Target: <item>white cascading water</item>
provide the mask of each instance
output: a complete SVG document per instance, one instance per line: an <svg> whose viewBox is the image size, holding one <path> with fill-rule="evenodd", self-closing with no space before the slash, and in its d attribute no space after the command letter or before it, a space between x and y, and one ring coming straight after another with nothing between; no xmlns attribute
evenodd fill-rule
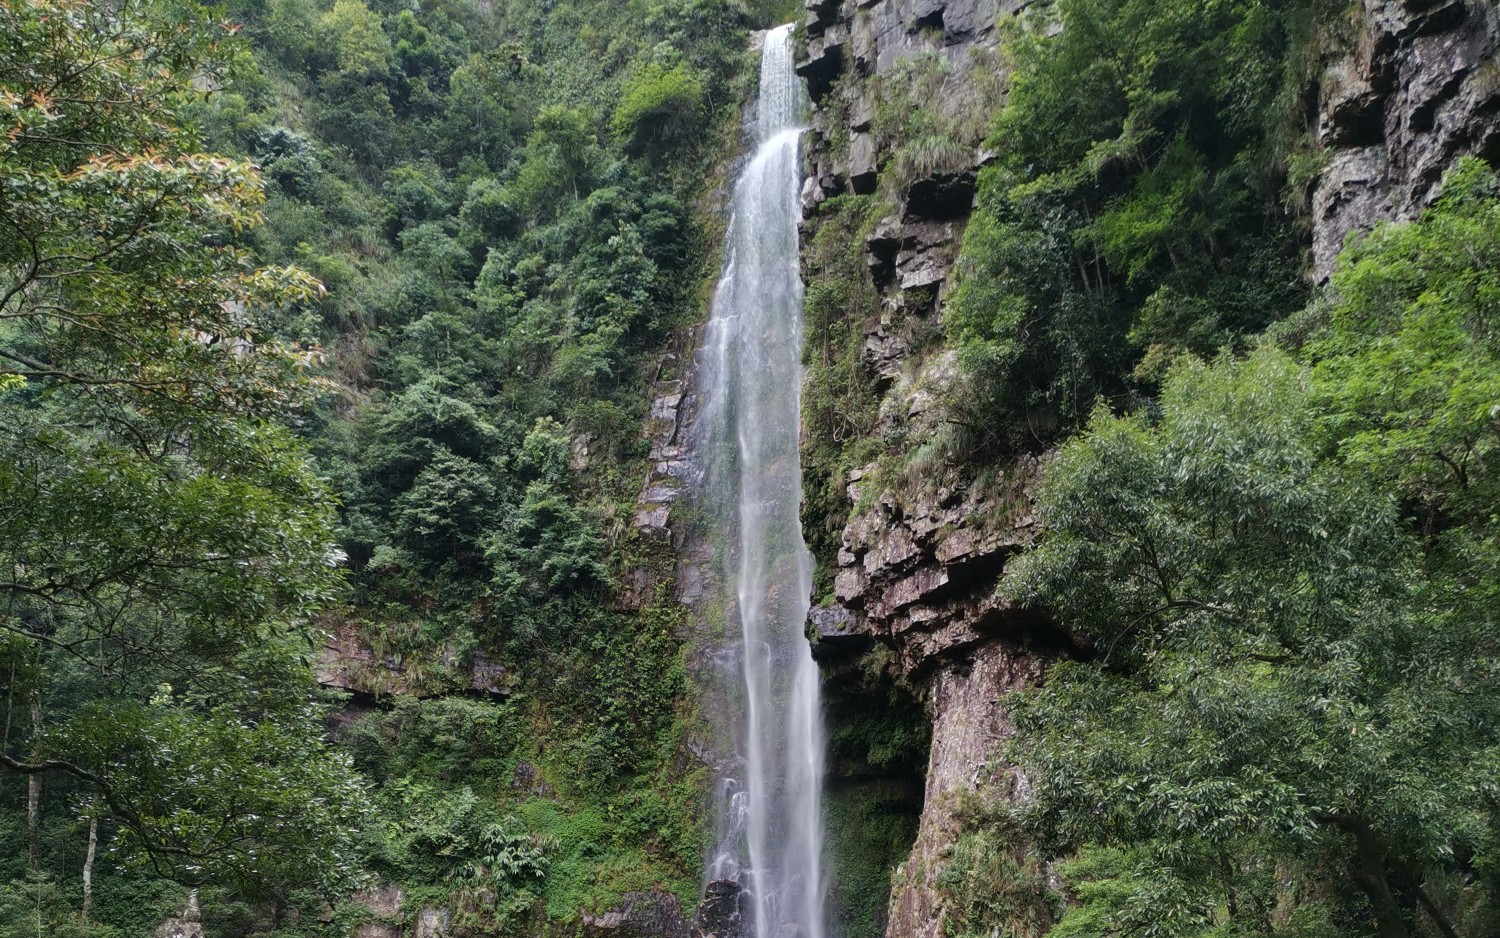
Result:
<svg viewBox="0 0 1500 938"><path fill-rule="evenodd" d="M700 387L704 402L698 424L698 449L706 465L704 500L730 538L726 574L737 597L742 640L736 669L743 680L743 711L737 744L743 778L721 780L726 792L710 879L737 879L744 888L742 907L756 938L823 938L827 929L821 803L824 769L824 745L818 672L804 631L810 603L812 560L801 533L799 438L803 292L798 263L800 161L798 124L805 106L800 82L794 73L790 26L782 26L765 35L757 113L758 148L736 183L724 264L700 358Z"/></svg>

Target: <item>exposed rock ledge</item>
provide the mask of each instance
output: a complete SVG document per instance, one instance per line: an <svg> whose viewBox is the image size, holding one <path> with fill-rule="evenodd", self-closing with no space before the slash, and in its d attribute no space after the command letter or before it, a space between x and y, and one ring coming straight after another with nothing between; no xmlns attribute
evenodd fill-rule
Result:
<svg viewBox="0 0 1500 938"><path fill-rule="evenodd" d="M1038 469L1036 460L1025 457L999 479L983 487L967 483L951 472L945 481L899 497L886 490L874 497L873 507L852 517L844 532L834 591L839 602L853 613L859 630L895 649L908 676L931 669L942 656L965 650L988 638L1032 624L997 594L994 587L1008 557L1033 541L1036 524L1026 493L1032 488ZM853 472L847 494L856 506L865 498L871 469ZM1006 506L1008 492L1018 504Z"/></svg>
<svg viewBox="0 0 1500 938"><path fill-rule="evenodd" d="M681 904L675 895L658 889L627 894L619 906L597 915L584 914L581 932L583 938L689 938L690 932Z"/></svg>
<svg viewBox="0 0 1500 938"><path fill-rule="evenodd" d="M437 657L457 687L433 687L430 682L416 679L397 657L389 655L378 656L354 624L342 623L331 626L315 664L316 679L321 686L376 697L405 694L428 698L439 692L465 691L485 696L504 697L512 692L508 673L504 667L481 651L474 652L466 665L461 662L457 651L450 645L443 645Z"/></svg>

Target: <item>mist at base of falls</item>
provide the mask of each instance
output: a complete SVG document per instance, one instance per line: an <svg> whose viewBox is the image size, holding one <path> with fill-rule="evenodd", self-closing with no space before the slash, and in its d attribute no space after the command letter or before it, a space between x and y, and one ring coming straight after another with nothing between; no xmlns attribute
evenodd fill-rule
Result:
<svg viewBox="0 0 1500 938"><path fill-rule="evenodd" d="M703 504L727 538L725 577L734 599L742 638L733 669L742 706L736 740L737 775L720 780L725 795L709 876L741 883L743 910L755 938L823 938L827 931L827 886L823 860L822 796L825 756L818 672L804 631L812 587L812 559L801 534L799 438L803 293L798 260L801 119L805 97L792 66L791 28L787 25L766 34L757 107L757 149L736 182L723 268L699 360L702 402L695 441L705 468Z"/></svg>

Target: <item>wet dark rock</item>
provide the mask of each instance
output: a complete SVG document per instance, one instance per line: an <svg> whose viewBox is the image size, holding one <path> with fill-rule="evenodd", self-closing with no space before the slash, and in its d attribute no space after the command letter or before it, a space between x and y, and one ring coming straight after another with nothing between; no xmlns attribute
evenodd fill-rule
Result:
<svg viewBox="0 0 1500 938"><path fill-rule="evenodd" d="M519 761L513 771L512 786L515 790L540 798L551 798L555 796L555 792L552 786L546 782L537 768L531 763L524 761Z"/></svg>
<svg viewBox="0 0 1500 938"><path fill-rule="evenodd" d="M678 506L686 501L695 470L689 457L689 437L696 401L692 393L693 359L690 350L697 347L702 329L693 327L674 334L672 347L659 359L653 383L653 402L643 430L651 460L629 519L638 537L659 547L681 551L685 532ZM615 606L618 611L638 611L654 597L660 574L656 566L645 564L624 572Z"/></svg>
<svg viewBox="0 0 1500 938"><path fill-rule="evenodd" d="M743 908L743 888L737 880L725 880L710 881L705 890L705 895L698 908L693 931L695 938L745 938L751 931L750 924Z"/></svg>
<svg viewBox="0 0 1500 938"><path fill-rule="evenodd" d="M966 218L972 210L977 183L977 174L972 168L957 172L936 174L915 181L908 187L903 212L903 220L918 219L945 219Z"/></svg>

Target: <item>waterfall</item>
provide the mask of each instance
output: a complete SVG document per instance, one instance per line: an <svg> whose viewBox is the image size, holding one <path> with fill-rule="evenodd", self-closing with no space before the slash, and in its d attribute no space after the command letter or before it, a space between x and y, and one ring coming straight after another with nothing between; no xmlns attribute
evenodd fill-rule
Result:
<svg viewBox="0 0 1500 938"><path fill-rule="evenodd" d="M736 598L741 641L732 671L740 679L743 707L736 745L742 777L725 779L718 838L709 878L738 880L743 887L742 906L757 938L825 938L827 885L823 874L821 796L824 772L824 745L818 673L804 630L810 602L812 563L800 526L801 477L799 455L803 289L798 264L799 136L805 97L793 70L790 26L766 34L757 107L757 149L736 183L723 269L699 361L703 407L698 420L697 445L705 466L704 503L726 535L726 578Z"/></svg>

